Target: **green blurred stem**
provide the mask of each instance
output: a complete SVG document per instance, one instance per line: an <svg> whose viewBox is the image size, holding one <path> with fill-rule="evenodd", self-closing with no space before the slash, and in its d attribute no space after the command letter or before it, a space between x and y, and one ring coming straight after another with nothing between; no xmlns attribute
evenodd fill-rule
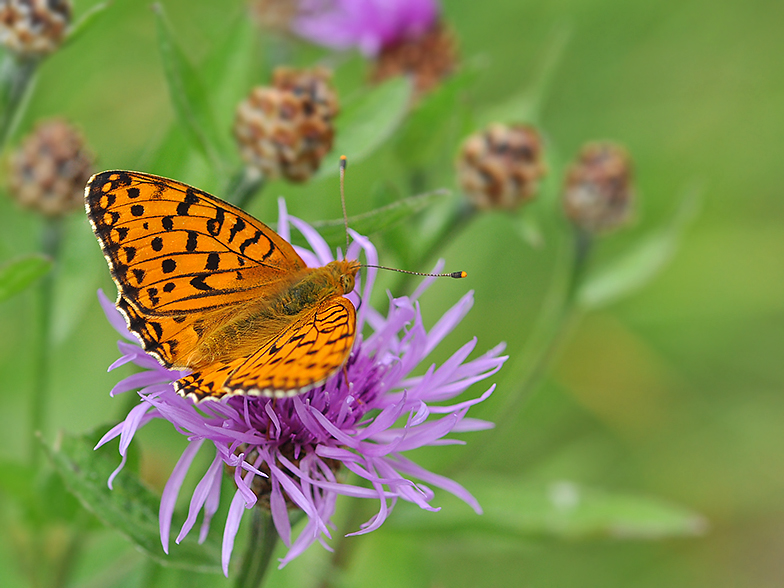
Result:
<svg viewBox="0 0 784 588"><path fill-rule="evenodd" d="M507 423L517 417L521 408L541 381L571 330L579 316L578 295L588 264L593 243L593 236L584 230L575 228L573 234L572 256L567 270L563 293L559 298L561 302L556 308L555 312L550 314L553 318L546 317L548 324L542 329L543 335L534 347L533 357L521 354L520 360L510 365L511 381L520 383L502 406L496 419L496 430L503 431Z"/></svg>
<svg viewBox="0 0 784 588"><path fill-rule="evenodd" d="M248 205L252 197L262 189L265 181L263 174L255 168L245 166L232 176L224 192L225 199L240 208L245 209Z"/></svg>
<svg viewBox="0 0 784 588"><path fill-rule="evenodd" d="M55 262L53 269L42 278L38 294L38 316L36 336L33 345L34 360L33 395L31 403L30 428L29 444L34 466L39 465L41 457L41 445L37 437L38 432L45 428L48 405L48 384L50 363L51 325L53 301L54 273L62 239L63 226L61 217L46 217L42 229L42 250L44 254L52 258Z"/></svg>
<svg viewBox="0 0 784 588"><path fill-rule="evenodd" d="M270 563L278 539L278 535L272 520L271 513L257 506L253 511L249 541L246 549L241 568L235 582L235 588L257 588L261 586Z"/></svg>
<svg viewBox="0 0 784 588"><path fill-rule="evenodd" d="M448 468L447 475L462 471L479 458L494 437L504 434L510 422L517 418L525 403L530 400L580 316L578 296L588 266L593 245L593 235L575 227L567 249L568 258L563 271L557 273L546 296L541 319L526 347L527 352L520 353L504 370L506 382L519 383L498 408L492 420L496 426L482 445L475 444Z"/></svg>
<svg viewBox="0 0 784 588"><path fill-rule="evenodd" d="M8 51L0 63L0 151L4 148L26 106L34 84L36 70L40 60L31 58L20 58Z"/></svg>
<svg viewBox="0 0 784 588"><path fill-rule="evenodd" d="M53 588L66 588L71 582L71 576L74 570L76 562L82 551L87 534L87 529L90 515L84 508L80 508L73 523L70 535L64 551L60 559L56 564L54 579L52 584Z"/></svg>
<svg viewBox="0 0 784 588"><path fill-rule="evenodd" d="M330 566L327 570L318 588L336 588L343 585L342 578L351 560L358 545L357 541L351 541L352 537L346 535L360 529L361 524L369 518L368 507L368 501L362 498L353 497L348 499L349 502L345 519L342 523L340 531L335 540L335 546L330 561ZM360 485L364 483L358 480L354 482Z"/></svg>

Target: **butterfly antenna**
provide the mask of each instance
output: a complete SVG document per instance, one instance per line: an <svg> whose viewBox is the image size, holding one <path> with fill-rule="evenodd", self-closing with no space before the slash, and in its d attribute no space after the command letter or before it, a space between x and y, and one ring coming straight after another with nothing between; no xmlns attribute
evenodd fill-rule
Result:
<svg viewBox="0 0 784 588"><path fill-rule="evenodd" d="M467 277L467 273L464 271L459 271L447 273L423 273L382 266L367 264L361 264L361 267L365 267L388 270L406 274L427 277L446 277L458 279Z"/></svg>
<svg viewBox="0 0 784 588"><path fill-rule="evenodd" d="M341 155L340 160L340 191L342 208L346 238L346 251L345 255L347 255L349 244L349 231L347 214L344 190L345 174L347 163L347 158L345 155Z"/></svg>

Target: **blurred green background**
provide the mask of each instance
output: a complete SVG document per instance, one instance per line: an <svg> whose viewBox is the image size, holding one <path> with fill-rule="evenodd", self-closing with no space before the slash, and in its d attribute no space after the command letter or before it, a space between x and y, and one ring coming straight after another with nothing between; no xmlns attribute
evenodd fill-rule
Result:
<svg viewBox="0 0 784 588"><path fill-rule="evenodd" d="M345 585L462 587L467 586L781 586L784 582L784 411L782 346L784 329L784 205L780 156L784 134L784 3L772 1L667 0L660 2L506 0L486 2L451 0L443 6L466 59L480 58L482 69L467 98L477 117L529 86L555 39L568 30L568 38L538 120L553 156L567 161L586 140L608 138L625 144L635 160L639 201L634 226L600 242L596 263L613 258L672 216L685 192L701 186L700 212L671 263L647 288L586 316L575 326L542 385L503 433L463 435L479 457L455 477L471 491L473 482L503 476L545 486L564 481L620 493L657 497L701 514L708 522L702 536L628 541L618 536L564 538L406 529L406 521L440 515L402 511L375 533L357 539ZM148 3L117 0L85 36L45 62L21 135L38 119L63 114L82 128L103 169L125 168L165 174L182 162L155 160L155 150L174 124ZM467 270L469 281L434 284L422 303L429 325L469 287L475 290L476 306L444 346L439 360L475 334L480 352L504 340L513 359L522 350L544 303L558 254L552 236L561 226L546 226L543 248L524 244L508 214L484 214L441 253L450 268ZM114 287L86 219L78 213L67 224L67 243L57 277L49 412L43 436L50 443L60 428L77 433L118 421L128 404L107 394L119 375L104 370L117 357L115 338L95 300L98 286L114 297ZM6 462L27 457L29 399L31 394L34 297L30 291L0 305L0 398L0 457ZM180 42L195 64L204 61L244 8L241 1L166 0L165 7ZM146 576L136 570L144 558L112 530L98 530L85 545L73 586L144 586ZM301 187L272 183L248 209L263 220L275 220L275 196L287 196L290 212L310 221L340 216L335 175ZM391 146L350 167L346 199L351 215L371 209L381 181L410 193ZM159 492L185 442L165 424L155 422L141 433L143 477ZM0 202L0 253L3 259L39 249L39 219L3 198ZM16 564L25 538L13 507L2 508L10 532L0 534L0 585L26 586ZM312 585L328 554L316 546L281 572L272 571L268 586ZM429 163L426 188L454 187L451 162L458 146L455 141ZM497 375L498 392L472 414L490 419L515 384L507 368ZM467 448L447 447L421 455L427 466L444 472ZM337 86L349 89L363 73L359 59L352 59L337 70ZM179 179L215 191L221 182L193 165ZM199 579L162 570L171 585L224 585L218 575ZM311 48L296 54L301 66L324 56ZM237 99L266 77L261 71L235 94ZM444 498L445 507L471 517L467 508ZM76 1L76 16L93 3ZM382 255L382 262L400 263L393 255ZM219 513L212 532L223 528Z"/></svg>

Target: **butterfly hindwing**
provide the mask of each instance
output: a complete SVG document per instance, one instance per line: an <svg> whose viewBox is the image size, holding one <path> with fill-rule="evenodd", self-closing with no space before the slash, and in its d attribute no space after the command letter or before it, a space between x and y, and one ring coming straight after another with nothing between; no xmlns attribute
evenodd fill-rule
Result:
<svg viewBox="0 0 784 588"><path fill-rule="evenodd" d="M301 318L251 357L231 374L225 386L232 390L241 390L247 393L275 396L288 396L296 394L322 383L344 364L351 350L355 338L356 314L352 303L344 297L335 297L324 302L313 312Z"/></svg>
<svg viewBox="0 0 784 588"><path fill-rule="evenodd" d="M353 304L346 298L337 297L327 300L314 310L299 318L263 347L240 363L234 362L227 368L228 364L219 364L180 379L175 385L183 395L191 394L198 400L209 398L217 399L225 395L239 394L281 397L296 395L322 383L339 369L345 362L351 350L356 332L356 314ZM222 386L217 385L222 379Z"/></svg>

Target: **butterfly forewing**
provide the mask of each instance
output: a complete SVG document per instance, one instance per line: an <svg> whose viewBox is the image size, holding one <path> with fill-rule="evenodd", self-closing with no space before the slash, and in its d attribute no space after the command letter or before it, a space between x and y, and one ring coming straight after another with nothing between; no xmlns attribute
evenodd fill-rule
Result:
<svg viewBox="0 0 784 588"><path fill-rule="evenodd" d="M287 281L290 275L304 268L305 264L289 244L268 227L241 210L204 192L172 180L136 172L110 171L95 175L88 184L85 192L87 213L102 248L119 291L118 308L125 314L130 329L140 337L146 350L156 356L166 366L185 367L183 360L195 349L205 325L199 325L207 311L230 311L245 301L259 300L278 283Z"/></svg>
<svg viewBox="0 0 784 588"><path fill-rule="evenodd" d="M306 266L289 244L268 227L241 210L204 192L177 182L142 173L113 171L98 174L89 181L86 193L87 212L123 296L145 313L156 315L174 315L234 304L259 297L259 287L267 287Z"/></svg>

